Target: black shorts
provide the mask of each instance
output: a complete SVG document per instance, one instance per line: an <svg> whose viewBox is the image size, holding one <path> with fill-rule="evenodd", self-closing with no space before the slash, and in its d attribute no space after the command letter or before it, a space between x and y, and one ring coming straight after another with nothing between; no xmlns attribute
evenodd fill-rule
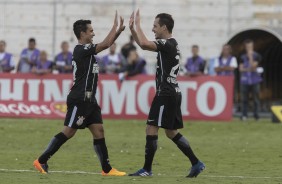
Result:
<svg viewBox="0 0 282 184"><path fill-rule="evenodd" d="M75 129L83 129L88 126L92 124L102 124L103 122L102 120L101 109L97 102L86 102L88 101L75 102L71 100L67 100L67 112L65 120L64 125Z"/></svg>
<svg viewBox="0 0 282 184"><path fill-rule="evenodd" d="M151 125L159 127L166 129L174 130L183 128L183 124L181 108L181 101L182 97L181 95L177 95L175 96L155 96L152 103L147 122L148 125Z"/></svg>

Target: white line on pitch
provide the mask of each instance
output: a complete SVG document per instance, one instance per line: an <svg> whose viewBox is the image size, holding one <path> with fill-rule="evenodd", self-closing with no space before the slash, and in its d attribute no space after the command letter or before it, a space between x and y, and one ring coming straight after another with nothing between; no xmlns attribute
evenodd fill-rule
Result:
<svg viewBox="0 0 282 184"><path fill-rule="evenodd" d="M49 173L57 173L72 174L83 174L96 175L100 175L101 173L88 172L84 171L49 171ZM0 171L9 172L37 172L39 171L31 170L26 170L10 169L0 169Z"/></svg>
<svg viewBox="0 0 282 184"><path fill-rule="evenodd" d="M214 178L231 178L248 179L282 179L282 175L281 177L277 177L261 176L230 176L212 175L201 175L201 177ZM80 174L97 175L101 175L101 173L90 172L84 171L49 171L49 173L56 173L73 174ZM0 171L7 172L27 172L34 173L39 171L31 170L27 170L9 169L0 169ZM157 176L168 176L170 175L162 174L157 174ZM173 175L176 176L183 177L183 175Z"/></svg>

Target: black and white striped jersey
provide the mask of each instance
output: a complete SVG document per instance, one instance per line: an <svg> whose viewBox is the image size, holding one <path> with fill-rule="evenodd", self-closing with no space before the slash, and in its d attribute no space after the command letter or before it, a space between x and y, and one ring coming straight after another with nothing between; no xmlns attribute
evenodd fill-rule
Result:
<svg viewBox="0 0 282 184"><path fill-rule="evenodd" d="M173 96L179 94L181 94L181 92L178 85L177 78L179 72L180 64L179 66L180 53L177 42L174 38L171 38L167 39L160 39L154 42L156 43L158 55L157 56L156 85L157 95L160 96Z"/></svg>
<svg viewBox="0 0 282 184"><path fill-rule="evenodd" d="M82 45L80 44L75 46L73 53L72 63L73 69L73 77L74 83L72 87L68 96L68 98L72 99L76 101L95 101L95 96L97 88L98 77L99 73L99 67L96 60L94 55L96 54L96 45L94 44L88 44Z"/></svg>

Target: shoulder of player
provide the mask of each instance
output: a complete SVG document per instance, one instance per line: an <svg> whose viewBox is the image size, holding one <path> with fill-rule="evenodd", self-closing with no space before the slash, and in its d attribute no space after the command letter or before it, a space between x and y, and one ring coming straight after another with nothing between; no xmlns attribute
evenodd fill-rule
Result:
<svg viewBox="0 0 282 184"><path fill-rule="evenodd" d="M77 44L74 49L78 49L78 50L82 49L87 50L95 46L97 44Z"/></svg>

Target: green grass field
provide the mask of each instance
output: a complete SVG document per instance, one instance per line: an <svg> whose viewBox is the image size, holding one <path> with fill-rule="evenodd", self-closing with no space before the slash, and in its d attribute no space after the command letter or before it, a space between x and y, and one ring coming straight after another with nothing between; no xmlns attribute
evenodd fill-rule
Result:
<svg viewBox="0 0 282 184"><path fill-rule="evenodd" d="M32 163L45 148L52 137L62 129L62 121L55 120L17 119L0 119L0 184L45 184L54 183L58 184L103 183L120 183L124 184L131 183L141 184L158 183L197 183L201 184L236 183L253 184L264 183L282 183L282 124L273 124L266 120L258 122L251 121L246 123L235 120L229 123L195 122L189 122L181 132L188 138L194 150L201 160L205 162L207 168L197 179L189 179L185 178L190 167L190 163L172 142L165 137L164 132L160 130L158 150L153 165L154 176L149 178L133 177L103 177L98 174L101 170L92 145L92 138L90 133L87 129L79 131L76 136L67 142L49 161L50 174L42 175L33 169ZM145 138L145 123L141 121L128 121L106 120L105 124L106 137L111 163L115 167L129 173L137 170L143 165ZM82 174L76 171L83 171Z"/></svg>

